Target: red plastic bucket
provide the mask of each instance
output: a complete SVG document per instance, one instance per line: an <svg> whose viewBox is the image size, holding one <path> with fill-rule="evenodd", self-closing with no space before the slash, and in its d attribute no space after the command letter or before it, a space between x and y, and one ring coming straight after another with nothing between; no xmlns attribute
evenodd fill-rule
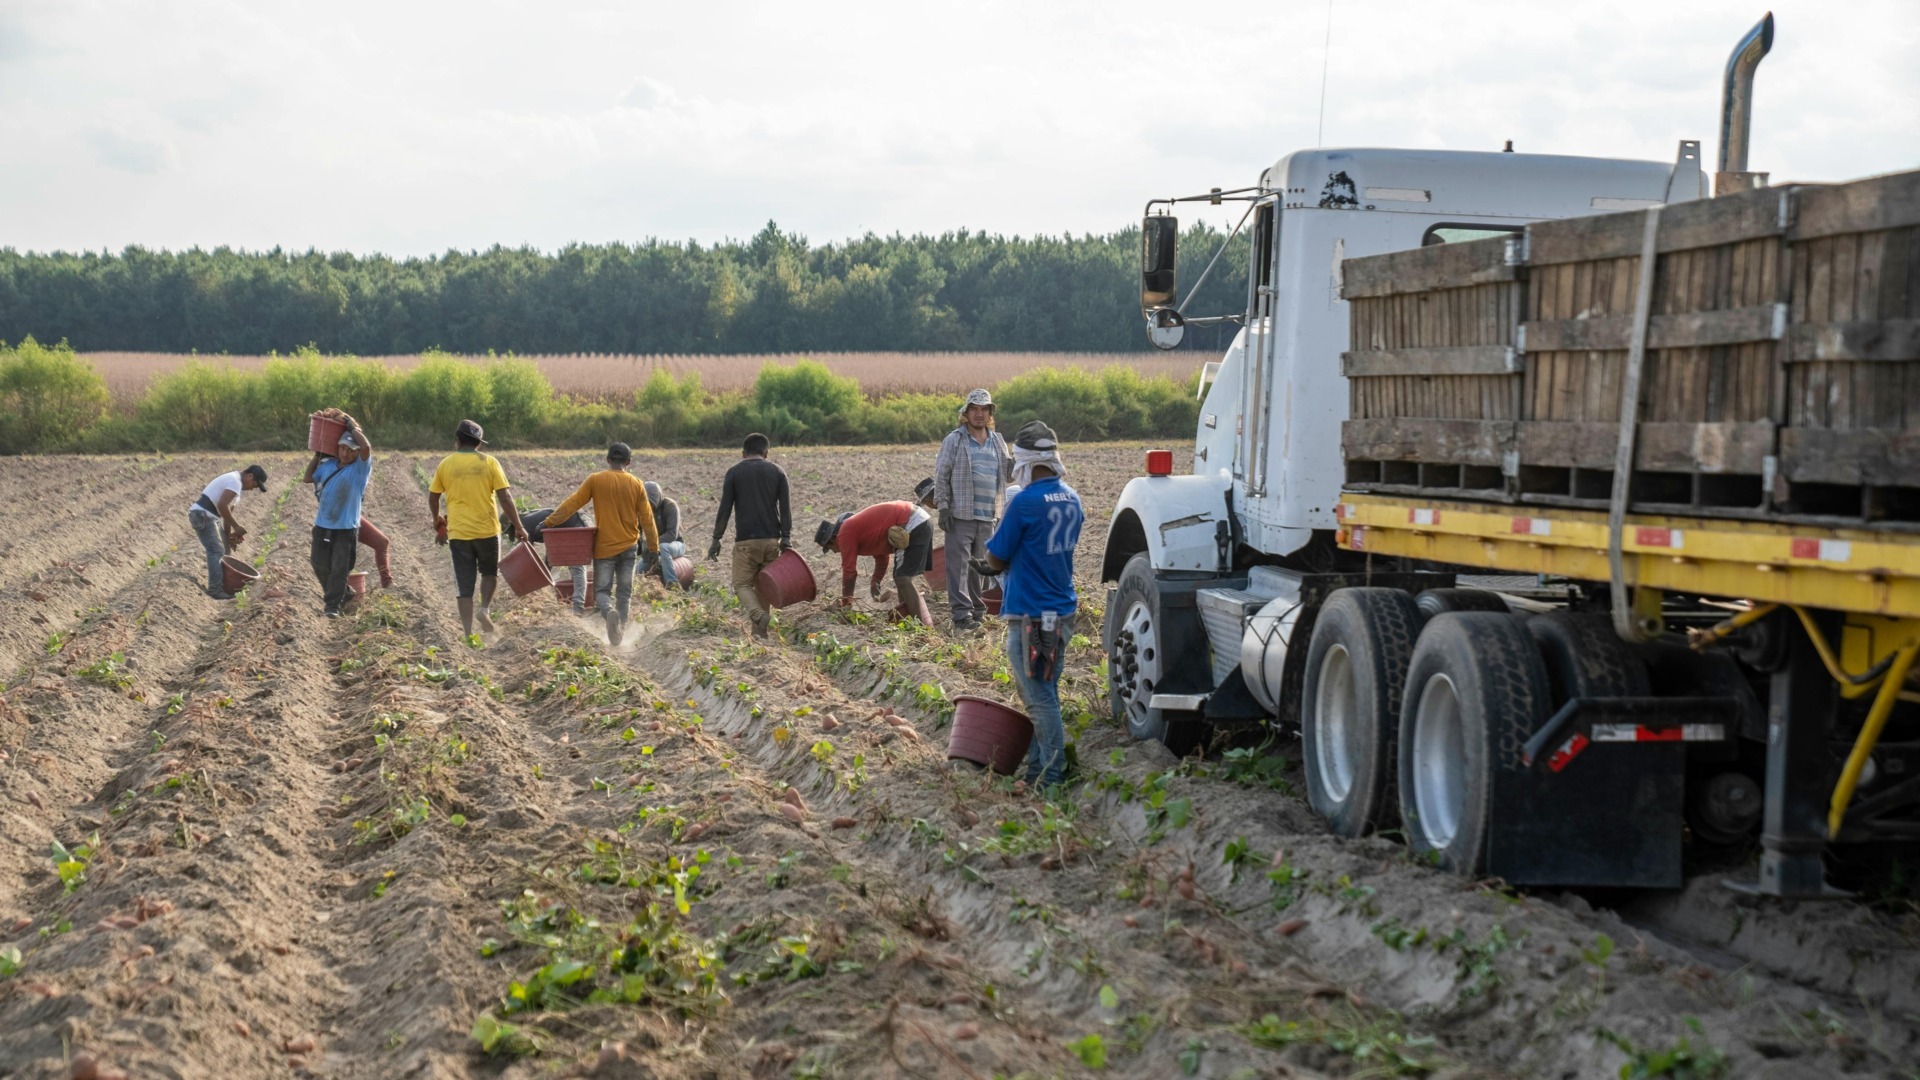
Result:
<svg viewBox="0 0 1920 1080"><path fill-rule="evenodd" d="M350 591L357 597L364 597L367 589L367 573L360 571L354 571L349 574L348 583Z"/></svg>
<svg viewBox="0 0 1920 1080"><path fill-rule="evenodd" d="M817 582L805 559L792 549L787 549L771 564L757 574L755 581L756 591L769 608L781 608L815 599L817 595Z"/></svg>
<svg viewBox="0 0 1920 1080"><path fill-rule="evenodd" d="M944 544L934 546L930 551L928 574L930 580L945 581L945 567Z"/></svg>
<svg viewBox="0 0 1920 1080"><path fill-rule="evenodd" d="M693 584L695 573L695 563L691 558L684 556L677 556L672 559L672 571L682 589L690 589Z"/></svg>
<svg viewBox="0 0 1920 1080"><path fill-rule="evenodd" d="M574 594L574 585L571 574L562 577L558 576L554 577L554 588L557 595L563 603L571 604ZM583 602L587 607L593 607L595 603L593 575L590 569L585 576L585 596Z"/></svg>
<svg viewBox="0 0 1920 1080"><path fill-rule="evenodd" d="M551 587L553 583L548 569L531 543L519 543L505 556L499 560L499 573L516 596L524 596L539 589Z"/></svg>
<svg viewBox="0 0 1920 1080"><path fill-rule="evenodd" d="M1004 705L982 698L962 695L954 698L955 708L947 753L949 758L969 761L985 766L1002 775L1011 775L1021 768L1026 758L1033 732L1032 724L1026 716Z"/></svg>
<svg viewBox="0 0 1920 1080"><path fill-rule="evenodd" d="M233 556L229 555L222 558L221 563L224 592L236 593L260 578L260 573L249 564Z"/></svg>
<svg viewBox="0 0 1920 1080"><path fill-rule="evenodd" d="M1003 596L1003 591L998 585L981 591L980 598L988 615L1000 615Z"/></svg>
<svg viewBox="0 0 1920 1080"><path fill-rule="evenodd" d="M597 537L597 526L563 528L548 528L543 530L543 539L548 566L590 566L594 560L594 549Z"/></svg>
<svg viewBox="0 0 1920 1080"><path fill-rule="evenodd" d="M311 414L308 443L308 450L332 456L336 454L341 437L347 432L348 427L345 423L315 414Z"/></svg>

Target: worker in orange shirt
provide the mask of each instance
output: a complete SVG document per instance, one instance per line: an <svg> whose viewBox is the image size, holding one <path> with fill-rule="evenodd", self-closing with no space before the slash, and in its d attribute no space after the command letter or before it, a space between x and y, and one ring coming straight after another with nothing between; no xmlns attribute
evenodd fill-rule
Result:
<svg viewBox="0 0 1920 1080"><path fill-rule="evenodd" d="M610 646L621 646L629 614L635 567L640 555L638 543L644 533L648 552L659 552L660 537L643 481L631 472L632 450L626 443L616 441L606 452L607 469L593 473L542 524L542 528L558 526L591 501L597 530L594 552L594 579L597 604L603 616Z"/></svg>
<svg viewBox="0 0 1920 1080"><path fill-rule="evenodd" d="M856 513L843 514L835 521L820 521L814 538L823 550L840 553L842 561L842 607L851 607L857 582L859 557L866 556L875 560L869 592L874 600L886 599L883 581L891 561L901 606L925 626L932 627L932 619L916 582L929 568L932 548L932 516L924 506L903 500L876 504Z"/></svg>

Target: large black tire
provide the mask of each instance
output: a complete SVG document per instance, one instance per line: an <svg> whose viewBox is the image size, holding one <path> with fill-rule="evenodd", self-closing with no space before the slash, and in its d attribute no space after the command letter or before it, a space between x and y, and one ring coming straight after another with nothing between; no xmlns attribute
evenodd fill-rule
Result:
<svg viewBox="0 0 1920 1080"><path fill-rule="evenodd" d="M1413 652L1404 695L1399 740L1399 802L1409 848L1454 873L1477 876L1486 869L1489 849L1492 798L1496 771L1519 770L1522 744L1545 716L1552 690L1537 648L1520 621L1510 615L1487 612L1442 613L1426 623Z"/></svg>
<svg viewBox="0 0 1920 1080"><path fill-rule="evenodd" d="M1195 612L1166 612L1150 558L1145 552L1133 555L1123 569L1107 616L1103 642L1109 659L1109 696L1112 715L1124 722L1132 738L1164 742L1173 753L1183 756L1205 743L1210 727L1198 712L1177 712L1153 708L1147 704L1164 674L1188 663L1207 664L1204 631Z"/></svg>
<svg viewBox="0 0 1920 1080"><path fill-rule="evenodd" d="M1537 644L1548 675L1552 696L1549 712L1575 697L1611 697L1648 696L1651 692L1647 666L1614 631L1610 615L1550 611L1526 621L1526 629Z"/></svg>
<svg viewBox="0 0 1920 1080"><path fill-rule="evenodd" d="M1422 620L1411 596L1402 590L1382 588L1349 588L1336 591L1315 618L1307 656L1301 708L1304 765L1310 803L1338 836L1359 836L1391 826L1399 810L1394 795L1398 771L1396 747L1407 671Z"/></svg>
<svg viewBox="0 0 1920 1080"><path fill-rule="evenodd" d="M1501 597L1485 589L1448 587L1421 591L1414 599L1423 620L1448 612L1482 612L1507 613L1510 609Z"/></svg>

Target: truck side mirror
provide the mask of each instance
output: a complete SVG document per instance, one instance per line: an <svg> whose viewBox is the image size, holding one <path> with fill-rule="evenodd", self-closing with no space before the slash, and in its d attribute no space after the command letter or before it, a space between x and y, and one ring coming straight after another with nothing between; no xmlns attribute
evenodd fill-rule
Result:
<svg viewBox="0 0 1920 1080"><path fill-rule="evenodd" d="M1144 312L1171 305L1176 292L1176 252L1179 220L1171 216L1157 215L1144 218L1142 224L1142 273L1141 304Z"/></svg>

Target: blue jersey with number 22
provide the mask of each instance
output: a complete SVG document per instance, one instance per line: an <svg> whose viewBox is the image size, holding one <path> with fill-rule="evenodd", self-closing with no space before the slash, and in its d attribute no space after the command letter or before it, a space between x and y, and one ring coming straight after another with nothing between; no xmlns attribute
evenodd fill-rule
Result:
<svg viewBox="0 0 1920 1080"><path fill-rule="evenodd" d="M1077 611L1077 594L1073 582L1073 554L1085 519L1079 494L1057 477L1047 477L1028 485L1009 501L1001 521L987 547L994 556L1008 564L1002 607L1002 615L1037 617L1049 612L1064 615Z"/></svg>

